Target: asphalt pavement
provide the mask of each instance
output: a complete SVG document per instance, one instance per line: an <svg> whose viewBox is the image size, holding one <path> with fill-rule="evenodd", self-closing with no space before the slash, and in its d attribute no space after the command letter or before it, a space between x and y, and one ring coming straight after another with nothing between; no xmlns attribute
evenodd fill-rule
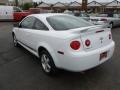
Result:
<svg viewBox="0 0 120 90"><path fill-rule="evenodd" d="M23 48L22 47L16 48L13 45L12 41L12 37L11 32L12 34L13 23L11 22L0 22L0 90L120 90L120 28L118 27L112 29L113 39L115 40L116 44L115 52L113 57L108 61L101 65L95 68L81 73L77 73L65 71L61 70L56 77L50 77L44 74L41 69L39 60L33 55L31 54Z"/></svg>

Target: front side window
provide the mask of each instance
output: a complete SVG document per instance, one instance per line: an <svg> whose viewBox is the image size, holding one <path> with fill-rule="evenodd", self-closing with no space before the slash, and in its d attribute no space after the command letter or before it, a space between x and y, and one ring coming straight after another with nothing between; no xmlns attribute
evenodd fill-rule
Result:
<svg viewBox="0 0 120 90"><path fill-rule="evenodd" d="M21 28L25 28L32 29L35 21L35 18L33 17L29 17L25 18L21 23L20 26Z"/></svg>
<svg viewBox="0 0 120 90"><path fill-rule="evenodd" d="M34 28L37 30L48 30L47 26L44 26L46 25L39 20L37 18L34 25Z"/></svg>
<svg viewBox="0 0 120 90"><path fill-rule="evenodd" d="M81 19L74 16L59 15L58 15L54 16L51 16L47 18L48 23L51 25L54 30L59 30L59 31L63 30L67 30L72 29L84 27L92 26L94 24L89 23L86 21Z"/></svg>

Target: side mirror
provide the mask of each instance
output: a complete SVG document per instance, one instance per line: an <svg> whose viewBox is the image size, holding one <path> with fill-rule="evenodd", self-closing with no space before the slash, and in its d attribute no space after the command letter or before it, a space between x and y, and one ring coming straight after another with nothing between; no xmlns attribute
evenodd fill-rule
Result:
<svg viewBox="0 0 120 90"><path fill-rule="evenodd" d="M19 27L19 23L16 23L12 26L16 27Z"/></svg>

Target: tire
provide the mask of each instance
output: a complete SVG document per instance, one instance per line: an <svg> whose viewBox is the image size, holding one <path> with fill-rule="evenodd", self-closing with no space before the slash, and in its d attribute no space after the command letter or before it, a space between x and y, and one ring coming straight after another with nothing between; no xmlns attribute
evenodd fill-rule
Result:
<svg viewBox="0 0 120 90"><path fill-rule="evenodd" d="M40 60L42 69L44 72L46 74L50 76L56 75L58 70L55 65L53 59L49 53L45 50L42 50L40 53Z"/></svg>
<svg viewBox="0 0 120 90"><path fill-rule="evenodd" d="M13 43L15 47L18 47L18 43L15 35L13 33Z"/></svg>

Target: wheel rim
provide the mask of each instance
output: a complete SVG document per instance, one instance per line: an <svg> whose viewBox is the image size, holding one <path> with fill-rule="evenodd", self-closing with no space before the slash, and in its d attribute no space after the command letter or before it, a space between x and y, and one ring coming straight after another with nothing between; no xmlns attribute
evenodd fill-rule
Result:
<svg viewBox="0 0 120 90"><path fill-rule="evenodd" d="M17 46L17 40L15 36L14 35L14 40L13 41L15 46Z"/></svg>
<svg viewBox="0 0 120 90"><path fill-rule="evenodd" d="M45 72L50 72L51 71L51 67L49 63L50 63L50 61L49 57L45 54L44 53L41 57L41 61L42 67L43 68Z"/></svg>

